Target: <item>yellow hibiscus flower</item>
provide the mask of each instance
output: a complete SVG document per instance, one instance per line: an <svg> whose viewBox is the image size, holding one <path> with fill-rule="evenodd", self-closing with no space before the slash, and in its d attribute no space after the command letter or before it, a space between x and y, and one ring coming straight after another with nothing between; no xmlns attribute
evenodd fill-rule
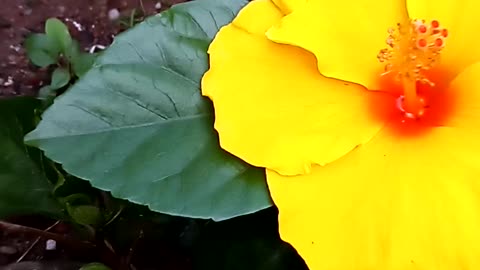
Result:
<svg viewBox="0 0 480 270"><path fill-rule="evenodd" d="M202 80L203 93L215 103L216 125L223 148L253 165L267 167L267 178L272 197L279 210L280 235L294 246L312 270L438 270L480 270L480 135L480 36L475 33L480 27L480 2L475 0L389 0L256 0L247 5L231 24L222 28L209 49L211 67Z"/></svg>

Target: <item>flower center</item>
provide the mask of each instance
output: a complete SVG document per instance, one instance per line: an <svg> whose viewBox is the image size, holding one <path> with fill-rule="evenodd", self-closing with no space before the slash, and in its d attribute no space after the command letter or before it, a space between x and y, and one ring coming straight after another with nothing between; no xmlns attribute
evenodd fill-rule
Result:
<svg viewBox="0 0 480 270"><path fill-rule="evenodd" d="M418 83L427 85L432 87L436 84L426 76L427 72L439 62L440 54L445 45L445 41L448 35L447 29L441 28L439 22L434 20L427 24L424 20L416 20L412 20L407 23L398 23L396 29L392 28L388 29L388 36L386 40L387 48L381 50L377 56L378 60L385 64L385 70L382 75L393 73L396 80L400 82L403 88L403 94L397 101L398 108L409 118L418 118L424 115L426 108L425 97L420 96L417 91L417 87Z"/></svg>
<svg viewBox="0 0 480 270"><path fill-rule="evenodd" d="M367 105L372 117L385 124L391 134L398 137L408 138L416 138L430 132L433 128L446 125L451 117L454 116L458 108L458 97L459 89L455 89L450 85L450 81L445 79L453 76L447 66L439 65L432 69L425 72L424 76L435 82L435 86L417 81L416 86L416 93L420 103L423 105L422 110L416 114L412 114L404 108L405 104L404 87L402 83L396 80L394 74L379 77L379 89L369 100Z"/></svg>

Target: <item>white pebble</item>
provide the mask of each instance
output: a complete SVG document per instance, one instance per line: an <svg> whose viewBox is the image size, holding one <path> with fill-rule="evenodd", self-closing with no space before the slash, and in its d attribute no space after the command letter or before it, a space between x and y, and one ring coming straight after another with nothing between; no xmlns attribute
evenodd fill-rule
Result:
<svg viewBox="0 0 480 270"><path fill-rule="evenodd" d="M7 81L3 83L3 86L7 87L13 85L14 82L12 77L10 76L8 76L7 79Z"/></svg>
<svg viewBox="0 0 480 270"><path fill-rule="evenodd" d="M10 45L9 48L17 52L19 52L21 50L21 46L19 45Z"/></svg>
<svg viewBox="0 0 480 270"><path fill-rule="evenodd" d="M51 239L50 239L46 241L46 245L45 249L49 251L57 249L56 248L56 241Z"/></svg>
<svg viewBox="0 0 480 270"><path fill-rule="evenodd" d="M114 8L114 9L109 10L108 15L109 19L113 21L118 19L120 17L120 13L119 10Z"/></svg>
<svg viewBox="0 0 480 270"><path fill-rule="evenodd" d="M160 8L161 10L162 4L161 2L157 2L155 5L155 9L159 10Z"/></svg>
<svg viewBox="0 0 480 270"><path fill-rule="evenodd" d="M69 18L66 18L65 21L71 22L78 31L83 31L85 30L83 26L81 24L74 20Z"/></svg>

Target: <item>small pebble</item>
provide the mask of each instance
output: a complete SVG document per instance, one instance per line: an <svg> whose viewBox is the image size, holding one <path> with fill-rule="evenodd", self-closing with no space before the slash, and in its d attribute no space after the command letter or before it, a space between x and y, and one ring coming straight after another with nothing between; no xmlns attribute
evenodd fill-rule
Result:
<svg viewBox="0 0 480 270"><path fill-rule="evenodd" d="M109 10L108 15L109 19L112 21L116 20L120 17L120 13L119 10L114 8L114 9Z"/></svg>
<svg viewBox="0 0 480 270"><path fill-rule="evenodd" d="M155 5L155 9L160 10L162 7L162 3L161 2L157 2Z"/></svg>
<svg viewBox="0 0 480 270"><path fill-rule="evenodd" d="M17 57L14 55L8 55L7 58L9 64L14 65L17 63Z"/></svg>
<svg viewBox="0 0 480 270"><path fill-rule="evenodd" d="M9 48L17 52L19 52L21 50L21 46L19 45L10 45Z"/></svg>
<svg viewBox="0 0 480 270"><path fill-rule="evenodd" d="M13 255L17 253L17 249L15 247L5 246L0 246L0 253L2 254L9 255Z"/></svg>
<svg viewBox="0 0 480 270"><path fill-rule="evenodd" d="M13 85L14 82L12 77L10 75L9 77L8 75L7 80L8 81L4 82L3 86L7 87Z"/></svg>
<svg viewBox="0 0 480 270"><path fill-rule="evenodd" d="M91 47L90 48L88 51L90 52L88 53L94 53L98 51L96 50L102 50L106 49L106 46L98 44L96 44Z"/></svg>
<svg viewBox="0 0 480 270"><path fill-rule="evenodd" d="M26 16L30 16L32 14L33 10L29 8L27 8L23 10L23 15Z"/></svg>
<svg viewBox="0 0 480 270"><path fill-rule="evenodd" d="M45 249L49 251L57 249L56 248L56 241L51 239L50 239L46 241L46 244Z"/></svg>
<svg viewBox="0 0 480 270"><path fill-rule="evenodd" d="M85 30L83 26L81 24L74 20L69 18L66 18L65 21L72 23L75 28L79 31L80 31L80 32Z"/></svg>

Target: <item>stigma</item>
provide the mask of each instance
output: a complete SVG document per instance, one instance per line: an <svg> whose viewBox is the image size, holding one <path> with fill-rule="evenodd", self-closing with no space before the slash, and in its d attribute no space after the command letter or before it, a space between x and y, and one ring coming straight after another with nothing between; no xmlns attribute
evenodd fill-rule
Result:
<svg viewBox="0 0 480 270"><path fill-rule="evenodd" d="M426 102L423 97L418 96L416 87L417 83L426 84L432 87L436 84L426 76L427 71L431 69L439 63L442 50L445 46L448 35L447 29L441 27L437 20L428 21L415 19L405 23L398 23L396 27L388 29L388 35L385 41L388 47L381 50L377 56L378 60L382 63L385 63L384 72L380 75L384 75L393 73L395 80L401 83L403 90L403 94L399 99L398 105L400 110L409 118L416 118L421 117L425 114Z"/></svg>

